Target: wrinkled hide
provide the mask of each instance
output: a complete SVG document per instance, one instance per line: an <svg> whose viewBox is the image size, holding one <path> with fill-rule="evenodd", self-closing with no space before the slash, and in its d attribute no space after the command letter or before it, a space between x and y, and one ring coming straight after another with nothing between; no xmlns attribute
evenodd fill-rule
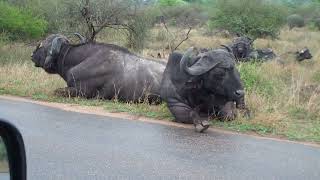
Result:
<svg viewBox="0 0 320 180"><path fill-rule="evenodd" d="M127 102L138 102L146 100L150 102L160 102L160 85L163 72L165 68L165 64L154 60L150 60L143 58L131 53L126 49L118 46L109 44L88 42L77 45L71 45L65 37L60 35L51 35L39 45L32 55L32 60L35 64L35 66L43 68L47 73L58 74L67 82L67 87L56 91L59 95L68 96L80 96L88 98L97 97L107 99L116 99Z"/></svg>
<svg viewBox="0 0 320 180"><path fill-rule="evenodd" d="M301 50L296 52L296 60L298 61L302 61L307 59L311 59L312 57L312 56L308 48L305 48Z"/></svg>
<svg viewBox="0 0 320 180"><path fill-rule="evenodd" d="M166 101L170 111L174 115L176 122L189 123L193 123L197 129L201 125L200 132L208 128L203 124L207 124L208 116L214 115L223 119L233 119L235 115L233 110L236 103L240 107L244 106L244 93L242 84L238 70L235 67L235 59L232 53L229 52L225 49L216 49L199 53L196 52L196 50L191 48L184 54L176 53L172 53L169 58L163 77L161 85L161 98ZM228 110L228 112L224 112L224 110Z"/></svg>

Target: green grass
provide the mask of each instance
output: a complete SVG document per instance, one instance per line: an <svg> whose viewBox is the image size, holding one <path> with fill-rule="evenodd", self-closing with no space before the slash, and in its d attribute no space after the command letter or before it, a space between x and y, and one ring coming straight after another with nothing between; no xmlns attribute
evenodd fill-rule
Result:
<svg viewBox="0 0 320 180"><path fill-rule="evenodd" d="M248 120L242 117L240 112L238 119L230 122L212 121L213 126L239 132L252 132L264 135L268 135L285 137L292 140L307 141L320 143L320 95L316 90L320 82L320 76L319 72L320 66L319 59L299 63L295 63L289 59L286 59L288 63L284 66L280 65L275 62L265 63L243 63L238 66L247 92L246 97L247 104L252 113L252 118ZM30 57L33 47L20 43L0 43L0 94L5 95L12 95L31 98L35 100L101 107L108 112L117 112L169 121L173 119L165 104L158 105L138 104L123 103L115 101L103 101L98 99L66 98L57 97L53 93L55 89L62 88L66 86L65 82L58 75L49 75L39 68L35 68L31 62ZM279 54L291 49L297 42L292 38L293 36L312 45L312 51L316 58L320 53L320 47L319 43L320 39L319 33L301 31L285 31L280 35L281 39L275 41L259 39L256 44L260 47L271 47L276 50L280 51ZM212 37L204 37L196 31L192 33L193 41L188 41L183 46L199 46L204 45L214 47L214 44L210 45L208 39L212 42L216 43L225 42L226 38ZM155 50L159 44L155 42L149 45L153 45L151 49L146 49L147 53Z"/></svg>
<svg viewBox="0 0 320 180"><path fill-rule="evenodd" d="M315 73L312 77L312 80L316 83L320 83L320 71L316 72Z"/></svg>
<svg viewBox="0 0 320 180"><path fill-rule="evenodd" d="M7 173L9 170L8 163L8 159L7 152L4 142L3 143L1 136L0 138L0 173Z"/></svg>

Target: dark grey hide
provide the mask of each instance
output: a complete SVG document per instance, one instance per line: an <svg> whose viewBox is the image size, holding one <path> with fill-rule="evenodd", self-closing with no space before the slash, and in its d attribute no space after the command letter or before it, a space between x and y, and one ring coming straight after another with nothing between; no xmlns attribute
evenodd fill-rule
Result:
<svg viewBox="0 0 320 180"><path fill-rule="evenodd" d="M274 59L276 58L276 54L274 53L272 49L268 48L264 49L255 49L250 52L249 58L259 60L265 61Z"/></svg>
<svg viewBox="0 0 320 180"><path fill-rule="evenodd" d="M296 52L296 60L298 61L302 61L306 59L311 59L312 57L312 56L308 48L305 48L301 50Z"/></svg>
<svg viewBox="0 0 320 180"><path fill-rule="evenodd" d="M253 40L248 37L242 36L243 37L238 37L233 40L232 44L229 45L230 49L231 48L234 55L238 62L239 61L246 61L249 56L249 55L253 48L252 47Z"/></svg>
<svg viewBox="0 0 320 180"><path fill-rule="evenodd" d="M154 60L150 60L143 58L131 53L126 49L112 44L96 43L90 42L78 45L71 45L65 36L55 34L48 37L41 43L33 53L32 59L36 67L40 67L50 74L58 74L68 83L66 88L56 90L57 94L65 96L80 96L88 98L97 97L107 99L116 99L127 102L139 102L147 100L151 103L160 101L160 85L163 72L165 68L165 63L161 63Z"/></svg>
<svg viewBox="0 0 320 180"><path fill-rule="evenodd" d="M161 87L161 98L166 101L169 109L175 118L175 121L183 123L194 124L197 132L204 132L209 126L208 117L212 115L217 116L223 119L231 119L235 118L235 104L239 107L245 107L244 100L244 90L239 73L235 66L235 58L232 53L224 49L216 49L201 53L195 52L194 48L190 48L184 55L176 52L171 54L164 72Z"/></svg>

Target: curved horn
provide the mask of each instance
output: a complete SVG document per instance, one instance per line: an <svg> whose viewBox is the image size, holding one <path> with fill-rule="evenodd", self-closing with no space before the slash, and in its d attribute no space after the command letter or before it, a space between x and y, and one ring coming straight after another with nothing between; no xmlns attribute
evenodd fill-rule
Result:
<svg viewBox="0 0 320 180"><path fill-rule="evenodd" d="M186 52L181 59L180 64L180 69L181 71L186 70L186 69L188 65L188 61L189 61L191 56L195 49L194 47L190 47Z"/></svg>
<svg viewBox="0 0 320 180"><path fill-rule="evenodd" d="M73 34L79 38L81 43L83 44L87 42L86 38L84 37L79 33L75 33Z"/></svg>
<svg viewBox="0 0 320 180"><path fill-rule="evenodd" d="M51 56L59 54L60 52L61 47L64 41L64 38L62 37L55 37L52 41L51 47L50 47L49 51L49 55L53 55Z"/></svg>
<svg viewBox="0 0 320 180"><path fill-rule="evenodd" d="M232 49L230 49L232 48L227 45L220 45L225 48L228 52L233 53Z"/></svg>
<svg viewBox="0 0 320 180"><path fill-rule="evenodd" d="M62 37L55 37L52 41L51 46L46 57L44 64L44 68L50 68L50 67L55 56L57 56L60 52L61 48L64 38Z"/></svg>
<svg viewBox="0 0 320 180"><path fill-rule="evenodd" d="M190 60L190 57L193 51L193 48L189 48L188 50L182 58L180 64L180 68L187 72L189 74L194 76L198 76L203 74L209 71L213 68L218 64L224 62L222 61L227 59L225 58L232 58L231 53L224 51L226 50L218 49L208 52L199 54L194 60L196 60L196 61L192 66L188 67L188 60ZM227 64L226 62L226 67L229 66L228 62Z"/></svg>

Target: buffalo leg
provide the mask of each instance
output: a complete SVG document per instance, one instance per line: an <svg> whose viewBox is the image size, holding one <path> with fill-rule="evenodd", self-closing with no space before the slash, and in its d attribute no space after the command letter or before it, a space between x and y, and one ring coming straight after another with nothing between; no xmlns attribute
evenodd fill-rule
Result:
<svg viewBox="0 0 320 180"><path fill-rule="evenodd" d="M194 124L196 132L203 132L208 129L210 125L208 120L199 116L198 112L194 110L190 107L187 105L183 103L181 103L175 100L168 101L168 107L170 111L173 115L175 119L176 122L190 124Z"/></svg>

